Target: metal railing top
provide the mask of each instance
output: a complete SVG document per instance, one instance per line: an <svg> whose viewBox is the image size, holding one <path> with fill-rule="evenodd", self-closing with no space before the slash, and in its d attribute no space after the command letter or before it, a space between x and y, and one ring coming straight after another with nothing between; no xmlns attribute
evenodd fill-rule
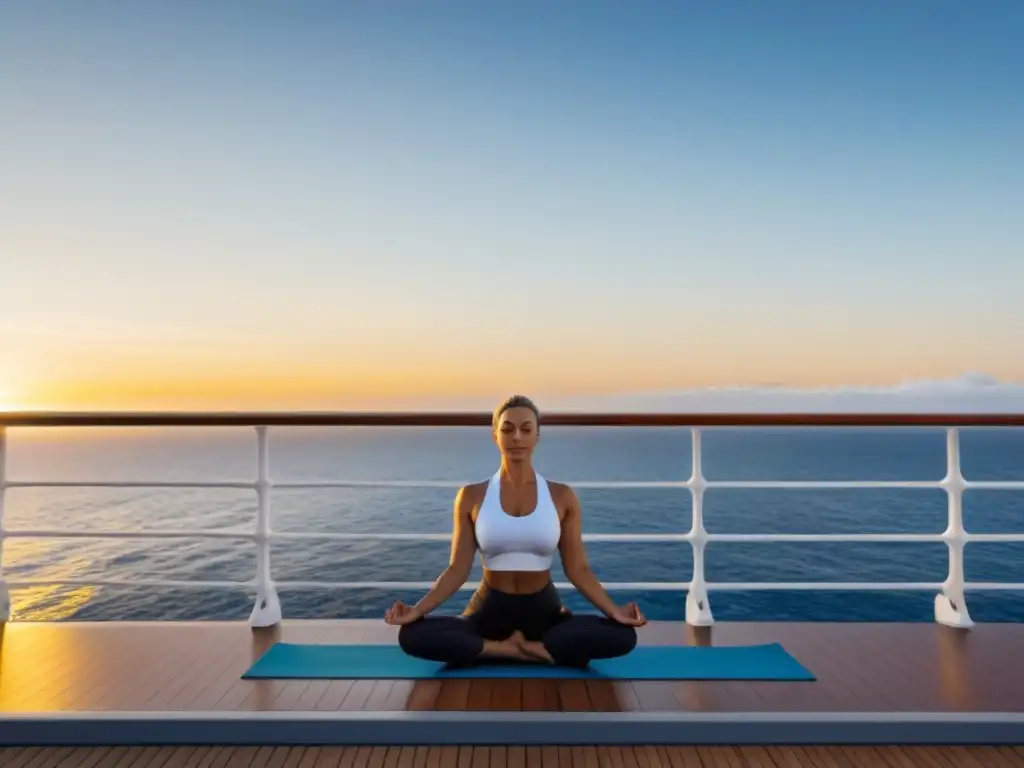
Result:
<svg viewBox="0 0 1024 768"><path fill-rule="evenodd" d="M468 411L193 411L35 411L0 411L0 426L15 427L200 426L365 426L482 427L491 425L491 413ZM544 426L667 427L797 427L820 426L884 427L1024 427L1024 413L807 412L608 412L559 411L540 414Z"/></svg>

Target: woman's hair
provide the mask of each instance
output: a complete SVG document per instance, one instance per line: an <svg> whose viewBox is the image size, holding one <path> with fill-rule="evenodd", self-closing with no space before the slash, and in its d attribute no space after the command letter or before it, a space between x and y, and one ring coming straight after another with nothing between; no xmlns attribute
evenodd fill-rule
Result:
<svg viewBox="0 0 1024 768"><path fill-rule="evenodd" d="M540 418L540 414L536 405L527 397L523 395L513 395L501 403L495 410L492 417L492 428L497 429L500 420L503 413L509 409L522 407L530 409L534 414L537 420L539 427Z"/></svg>

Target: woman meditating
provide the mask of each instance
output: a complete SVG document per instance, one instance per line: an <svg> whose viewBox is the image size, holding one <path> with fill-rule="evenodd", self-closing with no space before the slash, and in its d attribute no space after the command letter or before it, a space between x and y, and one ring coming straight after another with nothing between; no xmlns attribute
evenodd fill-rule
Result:
<svg viewBox="0 0 1024 768"><path fill-rule="evenodd" d="M496 409L492 422L494 437L501 454L501 467L490 480L461 488L456 497L450 563L427 594L413 607L398 601L386 612L385 622L400 626L399 644L411 656L454 665L467 665L481 659L510 659L582 667L592 660L627 655L637 644L636 628L647 623L637 604L615 605L589 567L581 534L581 508L577 496L568 485L547 481L532 468L532 455L539 438L539 411L527 397L513 396ZM550 574L552 559L557 549L567 578L605 616L576 616L564 609ZM485 568L481 584L461 616L429 616L467 582L478 548Z"/></svg>

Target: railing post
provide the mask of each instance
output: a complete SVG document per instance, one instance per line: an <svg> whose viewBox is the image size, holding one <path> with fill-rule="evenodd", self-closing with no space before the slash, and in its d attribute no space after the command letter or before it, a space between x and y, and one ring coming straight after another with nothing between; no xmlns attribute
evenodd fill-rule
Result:
<svg viewBox="0 0 1024 768"><path fill-rule="evenodd" d="M256 426L257 437L258 471L256 486L258 505L258 513L256 529L253 539L257 549L256 599L249 621L250 628L270 627L280 623L282 616L281 604L271 576L270 549L271 524L270 513L270 486L268 428L264 426Z"/></svg>
<svg viewBox="0 0 1024 768"><path fill-rule="evenodd" d="M7 442L6 427L0 424L0 624L5 623L11 619L11 603L9 590L3 576L4 520L4 508L7 485L6 474L6 446Z"/></svg>
<svg viewBox="0 0 1024 768"><path fill-rule="evenodd" d="M969 614L965 597L964 551L966 542L966 533L963 521L963 492L965 488L965 481L961 470L959 432L958 428L947 428L947 473L941 483L948 496L948 524L943 536L948 549L949 564L947 577L943 585L943 592L935 596L934 605L935 620L943 625L959 628L968 628L974 625Z"/></svg>
<svg viewBox="0 0 1024 768"><path fill-rule="evenodd" d="M703 522L703 499L707 484L702 472L701 430L692 427L692 473L688 483L692 498L692 522L690 536L693 558L693 573L686 600L685 614L686 622L693 626L709 626L714 623L709 603L704 570L704 554L707 541L707 534Z"/></svg>

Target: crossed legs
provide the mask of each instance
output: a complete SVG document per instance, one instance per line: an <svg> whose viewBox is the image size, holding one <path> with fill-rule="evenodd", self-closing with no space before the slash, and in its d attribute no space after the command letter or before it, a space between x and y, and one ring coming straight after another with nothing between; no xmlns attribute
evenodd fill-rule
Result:
<svg viewBox="0 0 1024 768"><path fill-rule="evenodd" d="M593 660L621 656L629 653L637 645L636 629L593 614L577 616L563 613L545 627L489 627L469 616L463 617L427 617L402 627L399 632L399 644L408 655L452 665L467 665L479 659L500 658L538 661L566 666L583 667Z"/></svg>

